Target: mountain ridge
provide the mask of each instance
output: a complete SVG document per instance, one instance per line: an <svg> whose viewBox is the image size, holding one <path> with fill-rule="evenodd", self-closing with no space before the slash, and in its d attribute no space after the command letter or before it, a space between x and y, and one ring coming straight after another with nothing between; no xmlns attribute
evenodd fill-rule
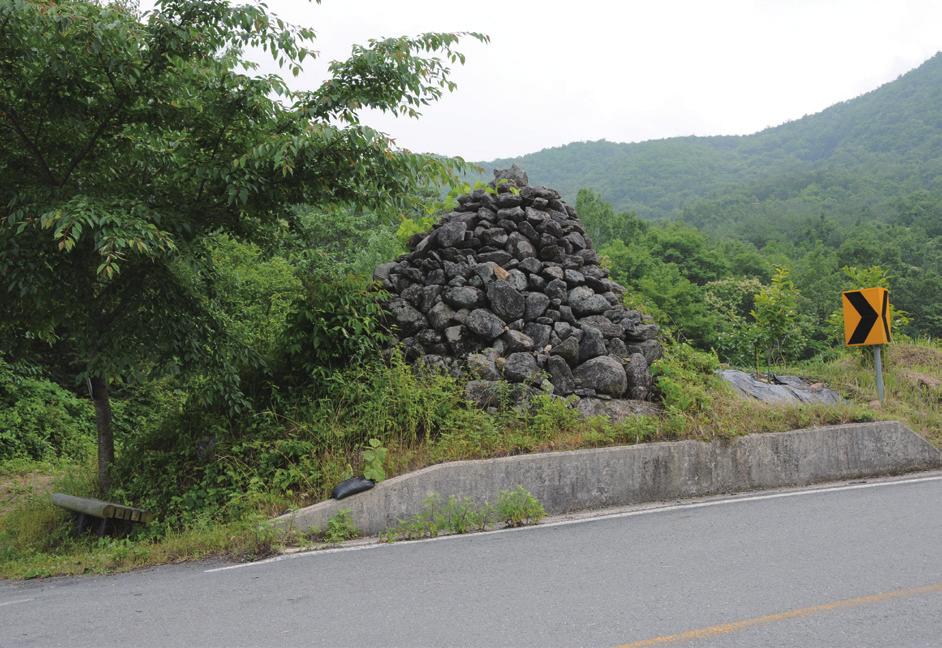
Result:
<svg viewBox="0 0 942 648"><path fill-rule="evenodd" d="M934 189L942 176L942 51L916 68L873 90L798 119L746 135L685 136L623 144L609 141L576 142L520 156L480 163L486 170L520 164L535 182L556 187L571 199L581 187L591 188L619 209L633 211L645 219L683 218L701 226L717 225L719 203L735 198L741 212L742 203L794 203L786 206L789 211L803 212L800 197L803 192L822 193L836 203L828 212L845 220L861 214L878 212L897 194Z"/></svg>

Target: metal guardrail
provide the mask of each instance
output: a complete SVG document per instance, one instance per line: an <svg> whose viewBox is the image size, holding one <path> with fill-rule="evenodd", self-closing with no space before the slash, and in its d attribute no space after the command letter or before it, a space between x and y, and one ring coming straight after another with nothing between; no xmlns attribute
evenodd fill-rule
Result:
<svg viewBox="0 0 942 648"><path fill-rule="evenodd" d="M78 497L61 493L52 493L52 502L58 506L85 515L106 519L122 520L131 522L148 523L153 520L153 513L141 509L104 501L98 499Z"/></svg>

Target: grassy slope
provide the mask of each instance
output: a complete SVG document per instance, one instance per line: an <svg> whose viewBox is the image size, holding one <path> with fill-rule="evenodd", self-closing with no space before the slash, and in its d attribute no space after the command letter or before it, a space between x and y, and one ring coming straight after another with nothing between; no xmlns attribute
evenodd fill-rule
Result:
<svg viewBox="0 0 942 648"><path fill-rule="evenodd" d="M942 447L942 348L923 344L894 344L887 353L887 404L881 408L871 405L875 397L873 373L860 353L847 354L834 361L808 363L785 370L816 380L824 380L849 400L841 406L771 406L740 398L706 371L698 371L689 360L675 359L663 364L661 380L683 386L669 398L670 409L662 418L639 417L615 427L598 420L583 422L558 401L548 401L530 413L511 410L500 415L490 433L471 428L446 435L437 440L398 445L391 443L386 467L390 476L442 461L686 438L706 440L756 432L780 431L811 426L886 418L901 420ZM306 542L311 539L280 537L258 524L264 513L226 525L209 524L159 538L110 539L70 538L64 514L49 503L48 493L57 489L78 493L91 492L93 465L49 467L31 474L27 465L0 474L0 531L0 577L23 578L61 574L96 573L126 570L144 566L221 555L242 559L265 555L288 543ZM297 505L322 497L321 493L299 498Z"/></svg>
<svg viewBox="0 0 942 648"><path fill-rule="evenodd" d="M833 362L811 362L795 368L796 372L822 380L855 402L868 404L878 418L900 420L932 442L938 447L942 447L942 348L937 344L896 343L889 346L885 354L885 374L886 400L882 407L876 400L875 374L869 350L850 353Z"/></svg>

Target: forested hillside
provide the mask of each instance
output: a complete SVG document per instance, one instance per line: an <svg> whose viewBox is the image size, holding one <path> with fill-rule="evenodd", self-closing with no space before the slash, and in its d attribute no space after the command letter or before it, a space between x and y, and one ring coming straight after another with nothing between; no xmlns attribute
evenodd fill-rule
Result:
<svg viewBox="0 0 942 648"><path fill-rule="evenodd" d="M918 68L872 92L795 121L748 136L689 137L630 144L582 142L483 165L501 167L516 162L527 169L534 181L554 186L573 197L581 188L590 188L618 210L632 212L644 220L682 220L717 241L736 240L747 244L767 260L811 276L835 278L811 290L837 290L841 266L880 266L888 272L897 305L913 314L910 333L937 337L942 331L942 250L942 54L938 54Z"/></svg>
<svg viewBox="0 0 942 648"><path fill-rule="evenodd" d="M796 211L825 207L830 215L852 220L879 214L881 208L892 204L893 197L936 186L942 172L942 54L938 54L918 68L872 92L831 107L822 112L747 136L685 137L626 144L603 141L574 143L513 158L484 163L485 167L503 168L517 161L535 180L557 188L572 198L580 187L592 188L618 209L630 209L643 218L663 218L687 213L691 209L705 216L712 211L728 211L731 204L765 207L764 203L783 203Z"/></svg>
<svg viewBox="0 0 942 648"><path fill-rule="evenodd" d="M0 430L0 577L105 571L222 553L252 559L284 543L335 542L356 531L339 516L314 536L275 533L263 520L326 497L339 482L356 474L377 480L444 461L661 440L723 436L870 419L871 371L838 341L840 289L878 284L891 287L899 336L939 335L942 330L942 193L938 186L940 57L885 88L804 120L749 137L676 139L635 145L578 144L527 156L531 183L556 185L574 199L581 219L565 237L588 256L575 257L550 234L572 215L541 195L548 217L513 208L496 226L452 241L457 261L404 268L394 286L373 271L401 255L458 204L468 166L460 159L412 153L360 121L367 108L410 116L455 88L450 69L464 62L464 43L490 40L484 34L439 32L372 40L329 65L327 81L302 91L286 84L317 56L314 29L287 23L263 4L211 0L160 0L145 14L133 3L86 0L0 1ZM575 295L602 275L598 262L626 289L623 305L652 315L661 332L650 378L661 413L614 420L580 416L573 401L550 396L540 371L525 376L543 388L519 405L505 382L484 410L468 397L469 377L410 362L388 290L415 303L449 289L483 303L483 278L459 257L486 233L499 255L560 259L543 277L499 268L525 280L528 296L500 289L526 311L556 283L554 333ZM777 408L736 398L714 373L720 362L772 371L803 360L809 376L825 378L849 399L843 404ZM887 381L887 412L939 439L942 354L924 344L890 348L886 361L918 372ZM75 534L69 516L47 496L53 490L135 505L156 514L155 521L123 538ZM441 326L416 328L429 346L460 343L475 313L460 308ZM535 345L518 313L501 332L504 352ZM560 336L557 352L615 353L593 325L595 349ZM256 52L267 51L280 65L278 73L256 74ZM494 201L496 185L476 194ZM521 189L503 199L524 204Z"/></svg>

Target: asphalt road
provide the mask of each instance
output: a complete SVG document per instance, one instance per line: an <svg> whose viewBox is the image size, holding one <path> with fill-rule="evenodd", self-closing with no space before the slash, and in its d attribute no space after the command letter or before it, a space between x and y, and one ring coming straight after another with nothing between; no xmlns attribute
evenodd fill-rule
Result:
<svg viewBox="0 0 942 648"><path fill-rule="evenodd" d="M579 646L896 647L942 647L942 474L893 482L793 494L773 493L537 528L357 550L322 552L216 571L223 563L174 566L121 575L0 584L0 647L17 646Z"/></svg>

